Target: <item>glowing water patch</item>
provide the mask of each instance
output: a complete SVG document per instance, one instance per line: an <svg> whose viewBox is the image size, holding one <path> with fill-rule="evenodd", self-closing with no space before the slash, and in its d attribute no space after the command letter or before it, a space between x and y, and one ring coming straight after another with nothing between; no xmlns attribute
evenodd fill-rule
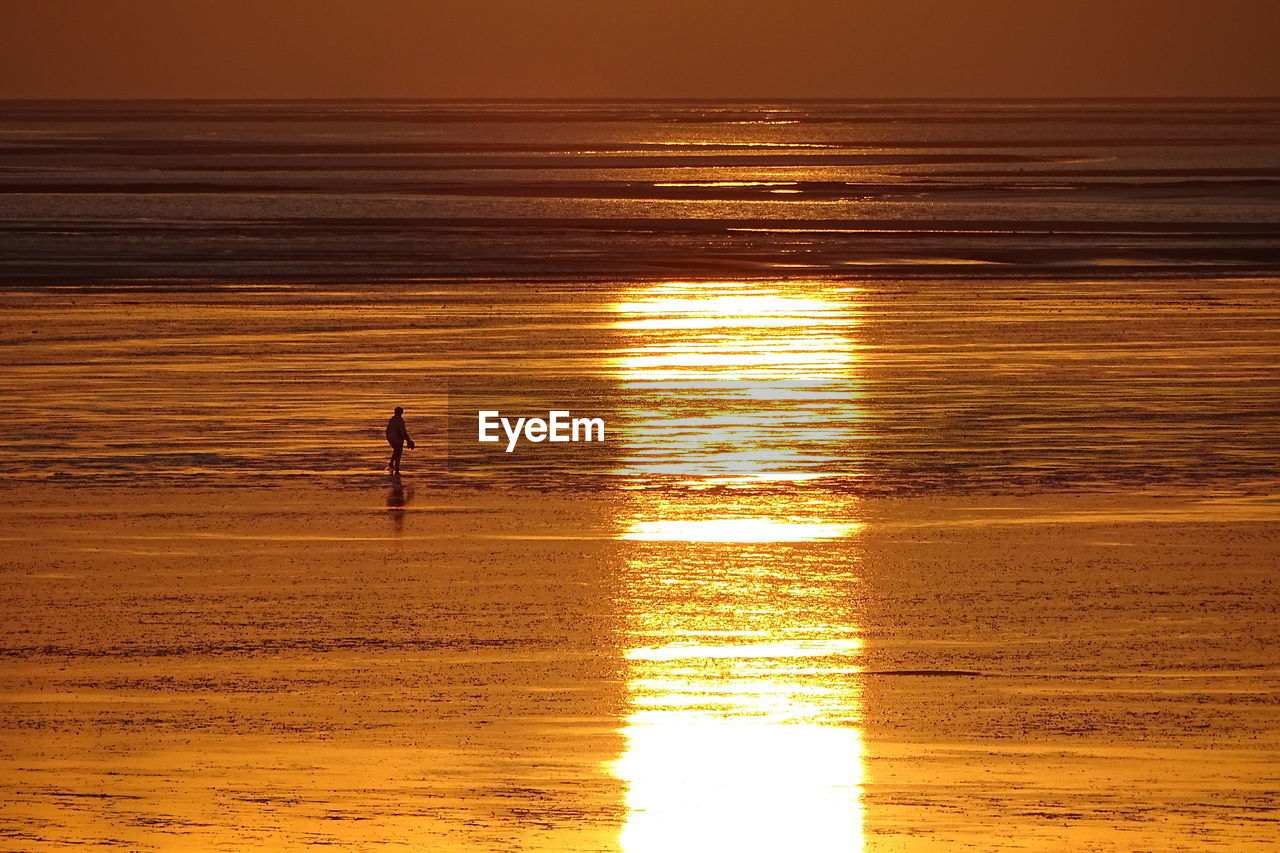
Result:
<svg viewBox="0 0 1280 853"><path fill-rule="evenodd" d="M735 853L791 851L861 851L864 847L860 790L862 782L862 744L856 730L809 724L775 725L720 719L697 722L641 722L627 729L628 750L615 769L629 782L626 798L629 816L619 840L626 853L679 853L683 851L731 851Z"/></svg>
<svg viewBox="0 0 1280 853"><path fill-rule="evenodd" d="M818 640L769 642L745 644L677 644L627 650L625 657L629 660L669 661L674 660L717 658L729 658L743 660L755 658L779 659L784 658L819 657L857 652L862 646L861 640L855 638Z"/></svg>
<svg viewBox="0 0 1280 853"><path fill-rule="evenodd" d="M646 541L724 542L796 542L843 538L854 534L864 526L857 523L835 523L804 520L785 520L770 518L757 517L753 518L729 518L686 520L635 520L619 538Z"/></svg>

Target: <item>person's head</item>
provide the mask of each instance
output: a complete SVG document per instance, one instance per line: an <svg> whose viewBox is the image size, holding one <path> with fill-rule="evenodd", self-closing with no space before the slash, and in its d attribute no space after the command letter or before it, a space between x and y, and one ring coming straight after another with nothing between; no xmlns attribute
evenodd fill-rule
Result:
<svg viewBox="0 0 1280 853"><path fill-rule="evenodd" d="M397 406L394 410L394 415L398 416L402 415L404 410L402 407Z"/></svg>

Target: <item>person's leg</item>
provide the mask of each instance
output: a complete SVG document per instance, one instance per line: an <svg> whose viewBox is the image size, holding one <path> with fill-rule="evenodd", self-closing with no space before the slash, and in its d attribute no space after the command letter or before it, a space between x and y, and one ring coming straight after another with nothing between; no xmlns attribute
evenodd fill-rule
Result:
<svg viewBox="0 0 1280 853"><path fill-rule="evenodd" d="M393 450L388 467L392 473L399 473L400 463L403 450L403 445L396 444L398 445L393 445Z"/></svg>

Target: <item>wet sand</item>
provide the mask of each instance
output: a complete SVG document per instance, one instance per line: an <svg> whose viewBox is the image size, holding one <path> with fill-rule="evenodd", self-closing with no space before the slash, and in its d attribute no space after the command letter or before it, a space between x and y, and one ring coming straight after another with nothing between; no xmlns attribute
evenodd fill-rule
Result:
<svg viewBox="0 0 1280 853"><path fill-rule="evenodd" d="M390 849L588 851L1240 850L1277 839L1280 743L1275 427L1277 340L1271 279L1118 278L1096 280L460 282L345 287L35 288L4 290L0 318L0 543L0 846L36 852L91 844L130 850ZM529 464L458 464L446 439L447 400L462 385L495 394L531 377L570 396L605 390L631 419L601 474ZM401 402L418 441L399 484L383 474L382 421Z"/></svg>
<svg viewBox="0 0 1280 853"><path fill-rule="evenodd" d="M723 493L584 495L444 490L406 476L407 501L376 475L338 487L324 485L95 487L54 482L5 485L0 530L4 551L1 833L11 849L57 850L80 844L139 850L308 849L577 850L774 849L786 838L808 850L1245 849L1276 838L1280 736L1276 504L1243 498L1053 496L875 499L779 506L794 527L765 541L699 541L665 519L747 519L760 508Z"/></svg>

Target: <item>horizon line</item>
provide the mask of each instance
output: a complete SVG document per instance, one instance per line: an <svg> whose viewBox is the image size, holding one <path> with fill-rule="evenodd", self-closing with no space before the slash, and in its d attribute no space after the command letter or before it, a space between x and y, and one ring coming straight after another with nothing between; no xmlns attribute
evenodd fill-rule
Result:
<svg viewBox="0 0 1280 853"><path fill-rule="evenodd" d="M296 96L0 96L0 104L41 102L102 103L312 103L320 102L341 103L746 103L926 103L949 102L954 103L1052 101L1074 102L1087 101L1129 102L1134 101L1280 101L1280 93L1270 95L1042 95L974 96L640 96Z"/></svg>

